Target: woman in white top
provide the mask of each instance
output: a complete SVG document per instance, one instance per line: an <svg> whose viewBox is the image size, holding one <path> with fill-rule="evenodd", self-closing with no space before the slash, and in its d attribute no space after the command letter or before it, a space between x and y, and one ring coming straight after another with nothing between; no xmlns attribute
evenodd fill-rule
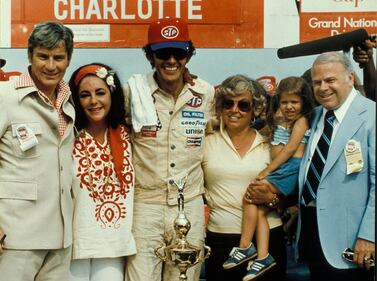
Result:
<svg viewBox="0 0 377 281"><path fill-rule="evenodd" d="M235 281L242 280L247 272L246 263L231 269L224 269L223 264L227 259L229 253L233 247L238 245L242 228L242 212L243 198L248 186L270 162L270 147L267 140L257 131L249 127L254 119L254 108L257 102L263 98L264 93L262 88L258 86L257 82L243 75L237 75L227 78L216 90L216 107L221 127L213 134L206 137L203 167L204 171L207 203L210 209L207 228L206 244L211 247L212 251L210 258L206 260L206 281L230 280ZM257 280L284 280L286 265L286 252L282 222L274 209L267 216L270 229L270 252L275 258L276 266ZM273 193L266 193L264 204L275 207L279 198Z"/></svg>
<svg viewBox="0 0 377 281"><path fill-rule="evenodd" d="M131 232L133 216L134 172L131 159L131 146L128 128L124 124L125 117L124 100L122 89L118 76L111 68L103 64L95 63L80 67L74 72L70 80L70 86L75 105L77 133L73 152L74 170L73 196L75 205L73 227L73 246L70 281L123 281L125 268L126 256L136 253L135 243Z"/></svg>

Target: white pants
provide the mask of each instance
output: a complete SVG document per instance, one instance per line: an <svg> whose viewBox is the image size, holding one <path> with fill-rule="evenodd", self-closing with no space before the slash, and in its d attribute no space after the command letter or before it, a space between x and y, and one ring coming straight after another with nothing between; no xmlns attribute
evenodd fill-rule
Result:
<svg viewBox="0 0 377 281"><path fill-rule="evenodd" d="M171 206L155 204L148 204L135 202L134 207L134 211L133 232L137 247L137 254L128 257L126 268L126 281L170 281L179 280L179 270L168 263L164 263L155 255L154 250L163 244L167 245L175 243L175 232L173 227L173 223L178 213L178 206ZM187 217L191 223L191 228L188 234L187 239L189 243L200 248L204 245L204 206L202 197L200 196L189 202L185 202L185 212ZM198 281L200 276L201 262L187 270L188 281Z"/></svg>
<svg viewBox="0 0 377 281"><path fill-rule="evenodd" d="M70 270L70 281L124 281L124 273L126 258L124 257L117 258L104 258L84 259L72 260Z"/></svg>

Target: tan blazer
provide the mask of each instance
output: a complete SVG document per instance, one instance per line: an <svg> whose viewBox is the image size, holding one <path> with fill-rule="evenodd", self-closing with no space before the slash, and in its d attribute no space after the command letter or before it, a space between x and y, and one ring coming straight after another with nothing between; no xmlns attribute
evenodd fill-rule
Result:
<svg viewBox="0 0 377 281"><path fill-rule="evenodd" d="M74 137L73 128L73 121L75 116L73 104L68 97L63 104L63 111L71 119L63 137L59 137L58 124L58 115L55 109L46 105L37 94L35 88L29 87L18 89L14 89L14 81L0 83L0 226L7 235L4 247L10 249L57 249L68 247L72 241L72 220L73 206L71 194L71 187L73 174L72 153ZM16 135L16 129L19 124L26 124L32 128L38 141L37 145L24 152L20 149L20 143Z"/></svg>

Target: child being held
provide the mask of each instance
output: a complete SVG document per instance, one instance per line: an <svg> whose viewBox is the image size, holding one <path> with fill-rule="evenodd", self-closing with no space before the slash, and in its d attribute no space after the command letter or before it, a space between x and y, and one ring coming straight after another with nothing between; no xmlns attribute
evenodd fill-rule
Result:
<svg viewBox="0 0 377 281"><path fill-rule="evenodd" d="M296 186L299 166L310 134L309 125L309 120L314 104L312 96L311 88L303 78L297 77L289 77L282 80L279 84L276 92L271 102L267 120L272 130L271 153L272 162L258 175L257 180L267 180L274 188L273 192L279 194L286 196L292 193ZM228 258L222 266L226 269L232 268L252 259L249 263L247 269L247 273L243 279L243 281L251 280L261 275L271 268L276 264L273 258L269 253L268 249L269 245L269 227L266 216L269 211L269 207L262 205L249 204L244 202L243 207L243 211L242 232L239 247L234 247L230 253ZM255 231L256 233L257 249L252 242Z"/></svg>

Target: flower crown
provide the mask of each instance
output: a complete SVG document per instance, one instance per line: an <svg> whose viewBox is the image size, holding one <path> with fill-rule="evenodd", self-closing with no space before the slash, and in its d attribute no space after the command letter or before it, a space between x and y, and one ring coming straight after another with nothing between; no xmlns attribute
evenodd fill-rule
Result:
<svg viewBox="0 0 377 281"><path fill-rule="evenodd" d="M105 82L109 87L111 91L114 91L116 87L115 84L114 77L115 71L111 70L107 70L105 67L98 65L89 65L80 69L80 71L76 74L75 81L75 85L78 86L80 82L85 76L89 74L93 74L100 78L104 80Z"/></svg>
<svg viewBox="0 0 377 281"><path fill-rule="evenodd" d="M112 76L116 73L113 71L108 71L105 67L101 67L96 70L96 75L100 78L104 80L105 80L106 84L112 89L113 87L115 90L114 76Z"/></svg>

